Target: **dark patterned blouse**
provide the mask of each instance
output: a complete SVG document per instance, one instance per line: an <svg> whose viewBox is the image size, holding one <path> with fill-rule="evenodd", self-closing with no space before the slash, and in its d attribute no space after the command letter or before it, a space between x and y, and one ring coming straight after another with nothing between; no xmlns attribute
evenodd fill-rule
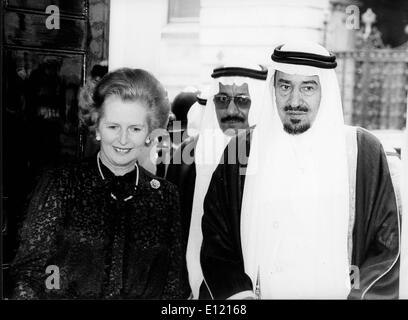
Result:
<svg viewBox="0 0 408 320"><path fill-rule="evenodd" d="M14 298L25 299L185 299L189 292L185 270L185 254L181 236L178 193L175 186L164 180L154 176L139 166L139 179L136 187L137 169L121 177L114 176L109 169L100 164L104 180L98 168L96 156L81 163L52 170L45 173L35 191L29 206L27 216L21 232L21 244L12 267L16 283Z"/></svg>

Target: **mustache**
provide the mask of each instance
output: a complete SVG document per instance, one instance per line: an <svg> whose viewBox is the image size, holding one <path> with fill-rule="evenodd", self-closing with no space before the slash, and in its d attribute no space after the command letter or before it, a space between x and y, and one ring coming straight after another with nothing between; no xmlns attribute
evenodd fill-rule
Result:
<svg viewBox="0 0 408 320"><path fill-rule="evenodd" d="M227 116L223 118L220 120L223 122L243 122L246 120L243 117L239 116Z"/></svg>
<svg viewBox="0 0 408 320"><path fill-rule="evenodd" d="M295 111L308 112L309 110L310 109L304 106L299 106L293 107L290 105L286 106L284 108L285 113L286 112L291 111Z"/></svg>

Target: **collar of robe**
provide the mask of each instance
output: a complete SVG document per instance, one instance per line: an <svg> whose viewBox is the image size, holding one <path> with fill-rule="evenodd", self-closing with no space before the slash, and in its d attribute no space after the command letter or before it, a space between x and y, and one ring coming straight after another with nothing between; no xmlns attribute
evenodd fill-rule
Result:
<svg viewBox="0 0 408 320"><path fill-rule="evenodd" d="M133 198L132 194L128 195L124 195L124 190L129 182L133 179L133 175L136 170L135 181L133 190L136 190L139 183L139 168L137 162L135 164L135 169L128 173L122 176L115 176L102 162L100 158L100 154L98 151L97 158L97 165L101 178L105 181L110 180L112 189L110 193L111 198L117 201L122 201L127 202Z"/></svg>
<svg viewBox="0 0 408 320"><path fill-rule="evenodd" d="M281 50L283 45L279 45L274 51L271 57L273 61L281 63L293 64L298 65L306 65L319 68L328 69L332 69L336 68L337 64L335 55L331 54L328 56L304 52L286 51Z"/></svg>

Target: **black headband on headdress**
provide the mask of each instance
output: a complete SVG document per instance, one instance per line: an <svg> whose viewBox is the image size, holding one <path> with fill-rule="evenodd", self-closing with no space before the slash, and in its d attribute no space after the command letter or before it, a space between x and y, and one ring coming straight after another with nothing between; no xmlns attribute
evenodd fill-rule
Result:
<svg viewBox="0 0 408 320"><path fill-rule="evenodd" d="M260 65L260 70L238 67L222 67L214 69L212 74L211 77L214 78L233 76L239 76L252 78L260 80L266 80L268 71L265 67Z"/></svg>
<svg viewBox="0 0 408 320"><path fill-rule="evenodd" d="M271 57L273 61L283 63L299 65L306 65L320 68L329 69L333 69L337 67L336 57L332 54L329 56L315 54L303 52L287 51L282 51L281 49L283 45L279 45L274 51Z"/></svg>
<svg viewBox="0 0 408 320"><path fill-rule="evenodd" d="M207 99L202 98L197 95L196 98L197 101L200 105L205 106L207 102Z"/></svg>

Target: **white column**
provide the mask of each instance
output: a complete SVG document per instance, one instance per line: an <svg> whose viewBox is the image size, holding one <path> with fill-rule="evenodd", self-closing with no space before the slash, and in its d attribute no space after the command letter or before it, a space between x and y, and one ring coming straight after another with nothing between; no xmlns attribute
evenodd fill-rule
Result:
<svg viewBox="0 0 408 320"><path fill-rule="evenodd" d="M148 70L154 74L158 74L159 58L159 50L161 38L161 31L167 20L167 0L111 0L110 3L109 61L109 69L112 70L122 67L142 68Z"/></svg>

